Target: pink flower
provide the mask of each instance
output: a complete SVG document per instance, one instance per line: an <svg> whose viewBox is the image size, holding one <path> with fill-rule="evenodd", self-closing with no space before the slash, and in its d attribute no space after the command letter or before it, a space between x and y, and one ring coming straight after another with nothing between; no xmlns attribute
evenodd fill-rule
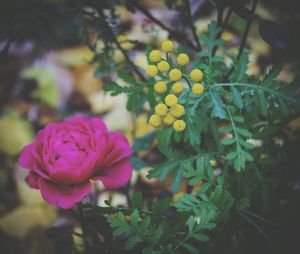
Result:
<svg viewBox="0 0 300 254"><path fill-rule="evenodd" d="M66 209L72 208L75 204L79 202L90 192L91 186L90 180L100 180L107 189L116 189L126 184L130 179L132 172L132 167L129 161L131 154L131 150L127 140L121 133L108 131L106 126L100 119L94 118L75 117L66 120L60 123L49 124L43 129L39 131L34 142L24 147L19 158L19 165L30 170L27 180L28 184L32 187L40 190L43 197L47 202L61 208Z"/></svg>

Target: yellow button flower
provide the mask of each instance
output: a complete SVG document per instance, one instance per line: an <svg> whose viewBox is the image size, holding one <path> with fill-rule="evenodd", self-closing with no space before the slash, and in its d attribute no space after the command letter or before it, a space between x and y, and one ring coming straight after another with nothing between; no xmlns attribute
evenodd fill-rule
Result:
<svg viewBox="0 0 300 254"><path fill-rule="evenodd" d="M174 45L172 41L171 40L167 40L163 42L161 47L163 51L164 50L166 52L172 52L174 48Z"/></svg>
<svg viewBox="0 0 300 254"><path fill-rule="evenodd" d="M177 104L178 100L176 96L171 94L170 94L165 97L165 101L166 105L168 105L170 107L175 106Z"/></svg>
<svg viewBox="0 0 300 254"><path fill-rule="evenodd" d="M149 60L154 63L159 62L161 59L161 52L158 50L152 50L149 55Z"/></svg>
<svg viewBox="0 0 300 254"><path fill-rule="evenodd" d="M185 114L185 110L184 106L180 105L181 104L178 104L174 105L171 109L170 113L175 117L178 118L184 115Z"/></svg>
<svg viewBox="0 0 300 254"><path fill-rule="evenodd" d="M180 132L184 131L186 127L186 125L185 121L181 120L176 120L173 124L173 129L174 127L175 131Z"/></svg>
<svg viewBox="0 0 300 254"><path fill-rule="evenodd" d="M168 113L167 113L165 117L163 118L163 122L165 125L169 125L168 126L173 124L175 120L176 120L172 114Z"/></svg>
<svg viewBox="0 0 300 254"><path fill-rule="evenodd" d="M203 85L199 83L195 83L192 88L192 92L196 95L200 95L203 94L204 90L204 86Z"/></svg>
<svg viewBox="0 0 300 254"><path fill-rule="evenodd" d="M189 58L187 54L183 53L182 53L178 55L177 58L177 63L182 66L184 66L188 64L189 62Z"/></svg>
<svg viewBox="0 0 300 254"><path fill-rule="evenodd" d="M162 61L160 62L159 62L157 66L159 70L159 71L164 72L168 72L170 68L170 66L168 62L166 61Z"/></svg>
<svg viewBox="0 0 300 254"><path fill-rule="evenodd" d="M202 71L198 69L194 69L190 74L190 79L191 77L192 81L197 82L201 81L203 77L203 73Z"/></svg>
<svg viewBox="0 0 300 254"><path fill-rule="evenodd" d="M166 106L164 103L160 103L156 105L155 108L155 114L161 116L165 116L167 114L168 110L167 104Z"/></svg>
<svg viewBox="0 0 300 254"><path fill-rule="evenodd" d="M183 92L184 88L184 86L181 82L177 82L173 84L172 87L172 91L175 93L179 93Z"/></svg>
<svg viewBox="0 0 300 254"><path fill-rule="evenodd" d="M158 71L157 67L154 65L149 65L146 70L147 75L151 77L155 77L157 75Z"/></svg>
<svg viewBox="0 0 300 254"><path fill-rule="evenodd" d="M182 73L179 69L175 68L176 69L172 69L169 73L169 78L173 81L179 81L182 77Z"/></svg>
<svg viewBox="0 0 300 254"><path fill-rule="evenodd" d="M166 82L162 81L157 81L154 86L154 91L157 93L162 94L166 92L167 90L167 86Z"/></svg>
<svg viewBox="0 0 300 254"><path fill-rule="evenodd" d="M160 127L162 123L162 119L159 115L154 114L149 118L149 122L153 127L157 128Z"/></svg>

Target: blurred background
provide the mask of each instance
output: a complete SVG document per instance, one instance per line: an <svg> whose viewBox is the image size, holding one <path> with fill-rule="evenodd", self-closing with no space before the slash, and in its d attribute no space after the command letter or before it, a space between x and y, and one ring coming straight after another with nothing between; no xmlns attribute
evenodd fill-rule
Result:
<svg viewBox="0 0 300 254"><path fill-rule="evenodd" d="M95 1L63 0L1 0L0 5L0 253L54 253L53 242L46 237L45 230L51 226L76 224L76 215L70 211L61 211L45 203L37 190L30 189L25 182L26 172L18 167L17 158L23 146L33 141L37 131L47 124L78 114L103 118L110 130L118 130L124 132L130 141L153 131L147 124L147 108L141 108L142 114L129 113L126 108L126 95L121 95L113 97L103 91L103 87L112 80L119 81L114 70L119 67L128 69L128 60L121 50L105 38L107 31L111 31L127 56L141 73L146 64L145 49L147 45L159 46L162 41L170 37L177 39L176 33L186 33L187 38L192 38L192 32L187 29L188 19L182 10L181 1L141 0L134 9L130 1L101 1L106 9L113 8L115 16L108 15L107 24L97 24L88 14ZM300 75L299 62L300 6L297 0L260 0L256 7L256 12L261 18L275 21L284 28L270 27L269 33L259 31L257 23L253 22L245 46L250 49L250 73L259 75L269 68L284 53L291 62L285 66L279 78L287 82L299 82ZM276 195L276 209L269 216L280 224L280 230L268 230L273 238L279 243L282 253L298 253L299 249L294 251L299 242L299 205L300 179L299 140L300 118L295 117L283 128L277 140L283 144L288 140L289 144L286 148L287 159L284 163L283 181L272 195ZM235 10L228 19L226 29L221 36L232 51L237 51L241 42L249 14L243 10ZM190 10L196 29L197 37L206 32L208 21L218 18L214 3L219 1L189 0ZM146 196L161 195L170 195L168 184L146 179L147 169L142 164L134 174L131 184L137 186ZM255 232L249 231L249 238L243 243L243 247L237 246L232 253L247 253L259 246L261 253L276 253L264 246ZM102 190L97 202L100 206L105 199L110 199L113 205L119 206L126 204L126 198L122 190L117 192L106 192ZM147 164L159 162L162 158L154 145L140 155ZM74 241L78 242L76 251L80 252L81 242L75 235ZM247 8L251 9L252 1L241 1ZM97 31L103 25L107 25L111 30Z"/></svg>

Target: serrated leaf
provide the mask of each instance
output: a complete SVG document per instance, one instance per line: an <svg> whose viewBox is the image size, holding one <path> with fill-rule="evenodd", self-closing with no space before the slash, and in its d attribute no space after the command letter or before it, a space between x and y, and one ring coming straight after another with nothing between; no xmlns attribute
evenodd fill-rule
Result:
<svg viewBox="0 0 300 254"><path fill-rule="evenodd" d="M219 131L222 133L228 133L232 132L233 128L232 130L232 126L228 125L230 126L223 126L219 128Z"/></svg>
<svg viewBox="0 0 300 254"><path fill-rule="evenodd" d="M193 234L192 237L197 240L200 241L204 241L202 242L206 241L209 241L209 237L203 234L197 233L195 234Z"/></svg>
<svg viewBox="0 0 300 254"><path fill-rule="evenodd" d="M245 156L245 159L249 161L253 161L254 158L253 157L251 154L244 150L241 150L241 154L242 154L244 158Z"/></svg>
<svg viewBox="0 0 300 254"><path fill-rule="evenodd" d="M257 90L257 92L259 104L260 113L264 116L266 116L268 112L267 104L268 106L268 104L265 97L264 91L260 89L261 90Z"/></svg>
<svg viewBox="0 0 300 254"><path fill-rule="evenodd" d="M221 98L219 93L218 92L214 90L215 91L210 91L210 94L213 104L214 107L213 108L212 115L215 117L222 119L226 119L226 114L223 108L224 106L224 105Z"/></svg>
<svg viewBox="0 0 300 254"><path fill-rule="evenodd" d="M137 235L133 235L135 236L131 236L126 242L125 247L126 250L132 250L140 240L140 237Z"/></svg>
<svg viewBox="0 0 300 254"><path fill-rule="evenodd" d="M241 139L240 142L240 143L244 148L249 149L253 149L254 147L254 145L253 144L248 142Z"/></svg>
<svg viewBox="0 0 300 254"><path fill-rule="evenodd" d="M186 243L182 243L181 246L182 247L189 251L190 253L194 254L198 254L198 250L193 246L190 244Z"/></svg>
<svg viewBox="0 0 300 254"><path fill-rule="evenodd" d="M247 138L251 138L252 137L252 133L247 130L243 128L236 128L237 132L241 135Z"/></svg>
<svg viewBox="0 0 300 254"><path fill-rule="evenodd" d="M249 60L248 53L244 50L241 55L237 63L235 60L235 66L236 66L233 72L230 76L230 81L233 82L239 82L245 77L248 65L249 64Z"/></svg>
<svg viewBox="0 0 300 254"><path fill-rule="evenodd" d="M169 207L172 202L172 198L168 198L164 199L155 203L154 203L152 208L153 212L158 213L156 214L161 214Z"/></svg>
<svg viewBox="0 0 300 254"><path fill-rule="evenodd" d="M221 143L224 145L233 145L231 144L235 143L235 139L233 138L225 138L227 139L222 139Z"/></svg>
<svg viewBox="0 0 300 254"><path fill-rule="evenodd" d="M233 85L231 88L231 89L233 97L233 100L235 104L239 109L243 109L244 108L244 104L240 93Z"/></svg>
<svg viewBox="0 0 300 254"><path fill-rule="evenodd" d="M226 159L228 160L232 160L236 158L238 155L236 151L232 151L234 152L231 152L226 155Z"/></svg>
<svg viewBox="0 0 300 254"><path fill-rule="evenodd" d="M150 145L155 137L155 132L152 132L145 135L134 140L133 146L132 147L134 152L139 152L139 151L147 149Z"/></svg>
<svg viewBox="0 0 300 254"><path fill-rule="evenodd" d="M241 123L245 123L243 122L245 121L243 117L239 116L235 116L237 115L233 116L232 117L233 121Z"/></svg>
<svg viewBox="0 0 300 254"><path fill-rule="evenodd" d="M131 202L132 208L137 209L142 209L143 205L143 197L141 193L142 192L135 192L132 197Z"/></svg>

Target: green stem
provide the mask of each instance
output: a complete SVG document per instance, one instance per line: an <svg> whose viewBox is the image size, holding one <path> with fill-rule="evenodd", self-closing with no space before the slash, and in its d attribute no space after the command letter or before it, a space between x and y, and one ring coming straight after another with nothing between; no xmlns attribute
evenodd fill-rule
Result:
<svg viewBox="0 0 300 254"><path fill-rule="evenodd" d="M240 86L255 89L260 89L272 94L277 95L275 96L281 97L281 98L291 102L295 102L297 101L293 98L287 96L279 92L277 92L273 90L268 88L261 85L257 85L246 83L217 83L212 85L211 88L218 87L223 87Z"/></svg>

